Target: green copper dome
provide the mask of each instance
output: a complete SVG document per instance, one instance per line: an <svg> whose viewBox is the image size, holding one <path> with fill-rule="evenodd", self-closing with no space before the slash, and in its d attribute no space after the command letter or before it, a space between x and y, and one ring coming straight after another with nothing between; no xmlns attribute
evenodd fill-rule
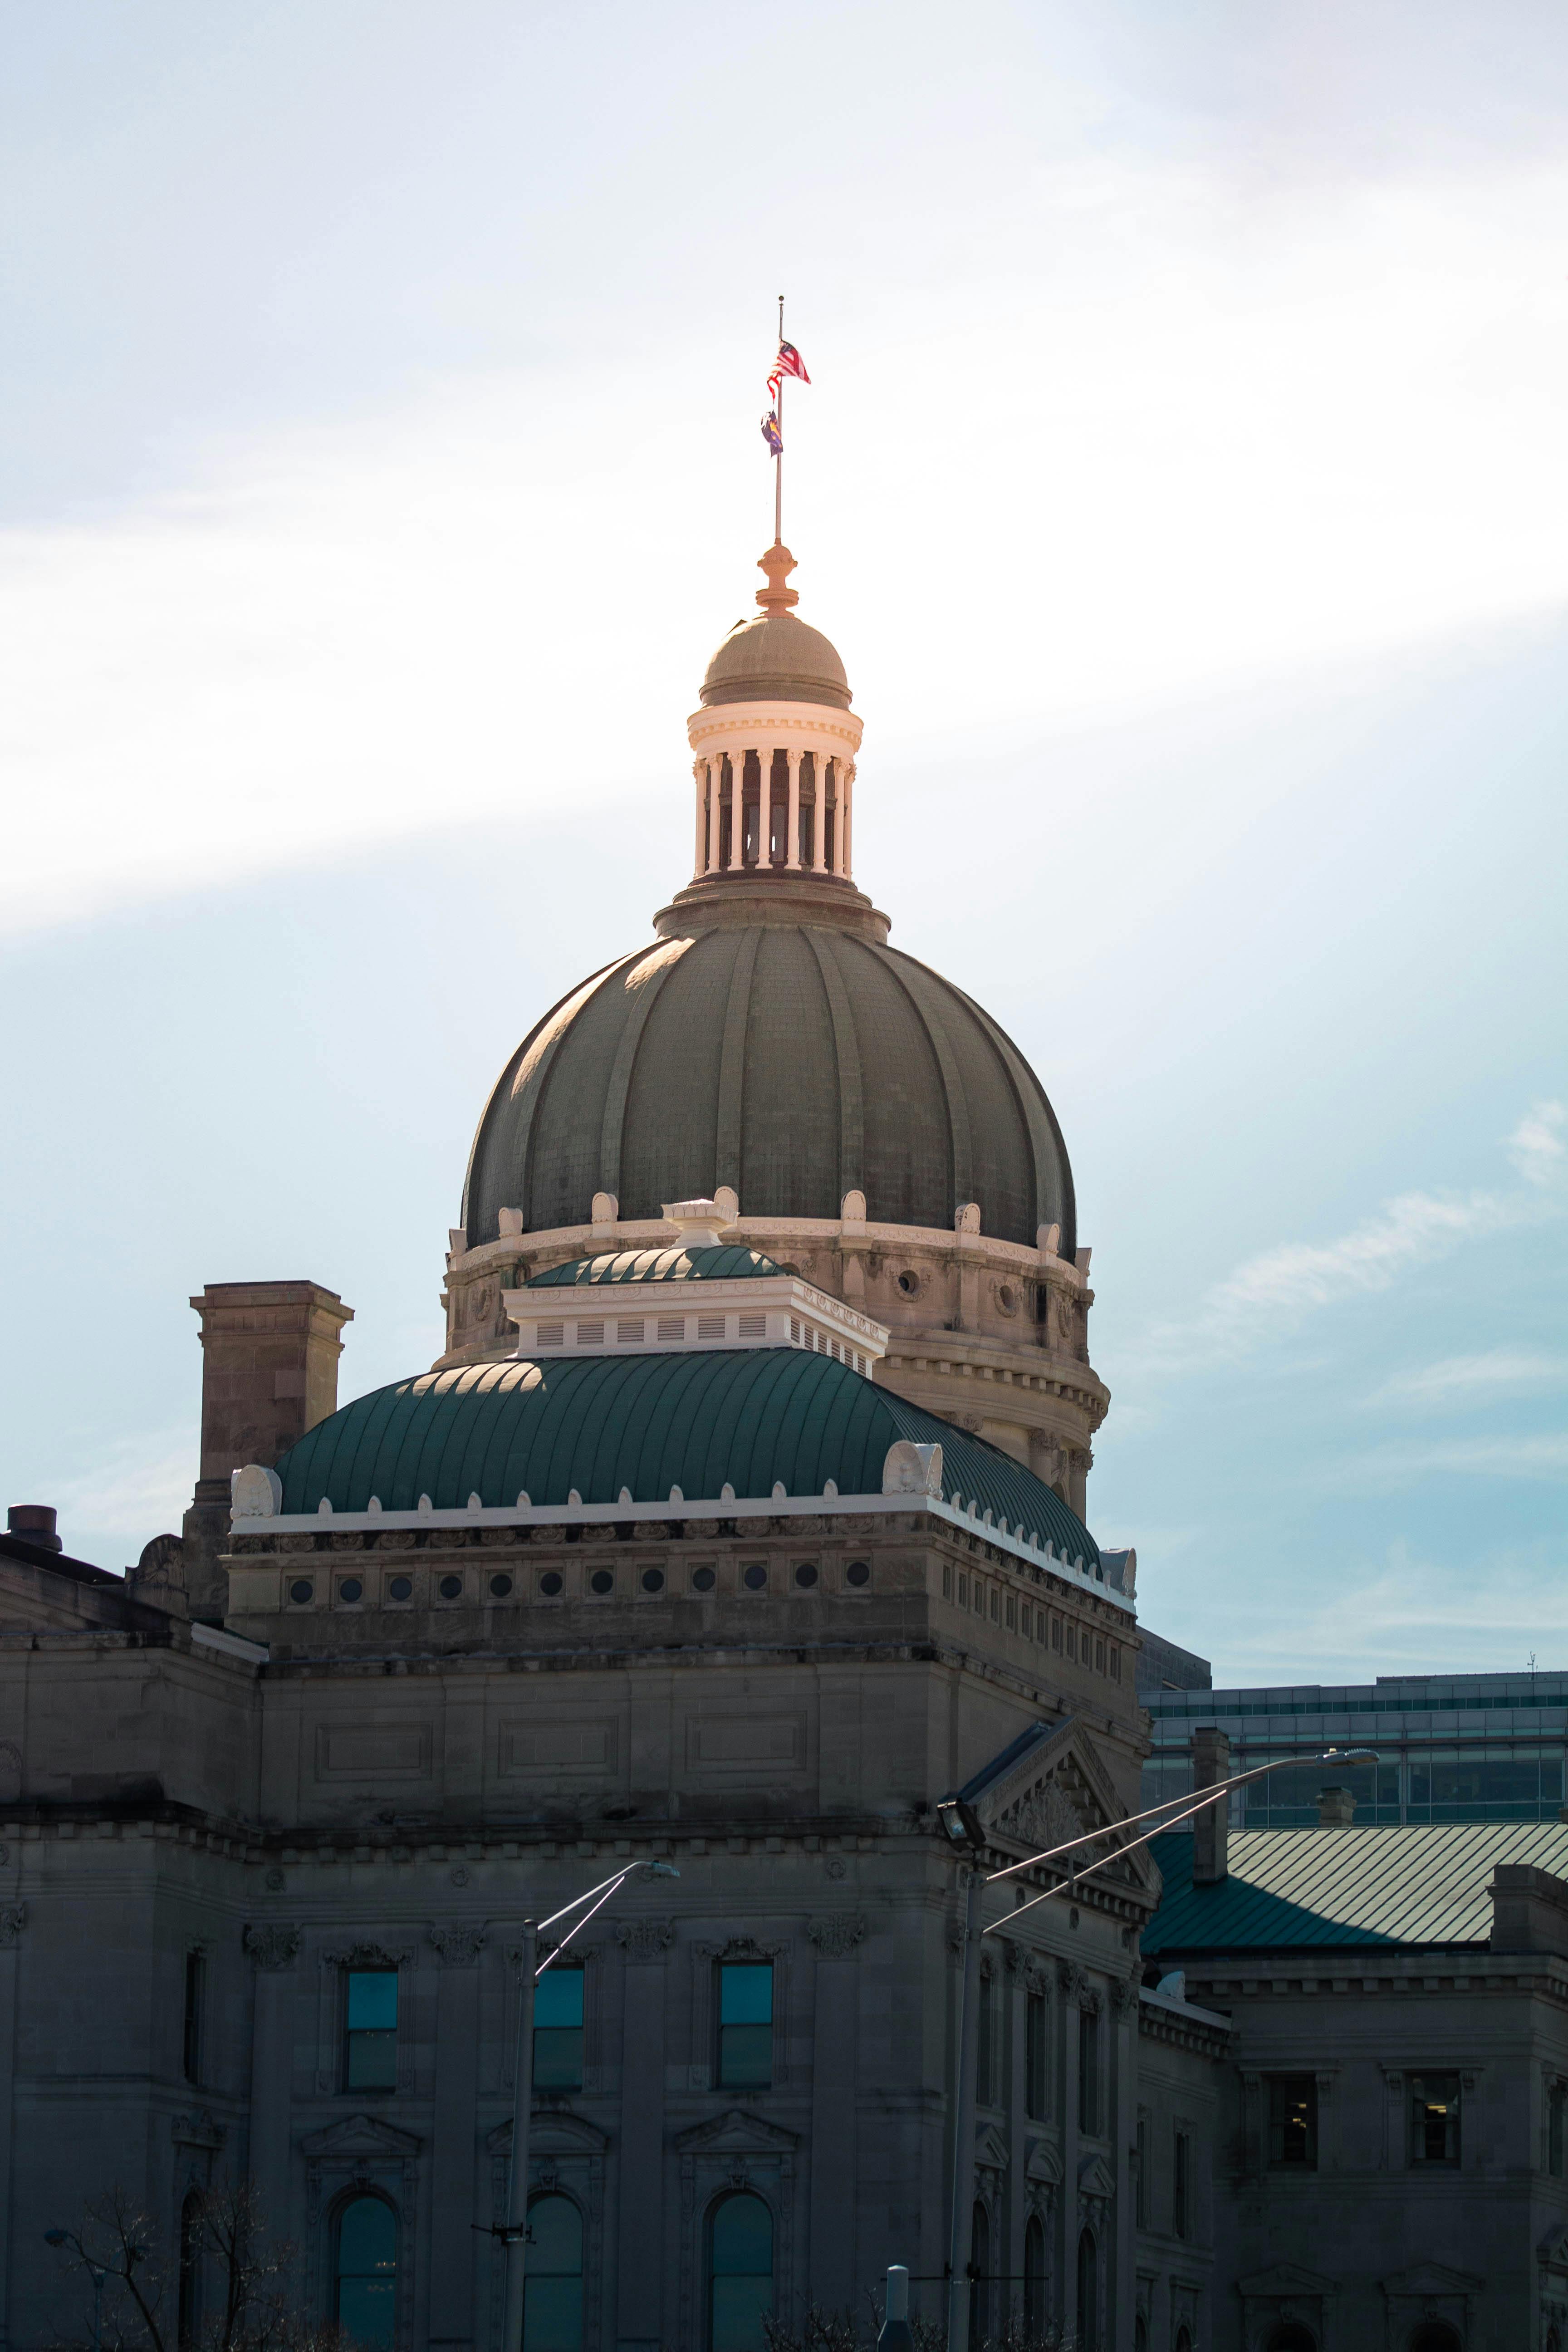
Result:
<svg viewBox="0 0 1568 2352"><path fill-rule="evenodd" d="M531 1289L567 1286L782 1277L783 1269L768 1256L744 1246L721 1244L616 1252L574 1260L534 1276L526 1286Z"/></svg>
<svg viewBox="0 0 1568 2352"><path fill-rule="evenodd" d="M1040 1225L1059 1224L1064 1255L1076 1248L1072 1175L1057 1120L1037 1076L1001 1028L959 989L911 957L830 922L750 919L665 939L596 972L532 1029L504 1070L479 1123L469 1162L462 1221L471 1247L499 1237L501 1208L519 1210L528 1232L590 1223L595 1192L615 1195L623 1221L658 1220L663 1203L734 1188L742 1215L836 1219L847 1192L863 1192L870 1222L952 1231L958 1207L978 1202L984 1234L1032 1247Z"/></svg>
<svg viewBox="0 0 1568 2352"><path fill-rule="evenodd" d="M284 1513L365 1512L374 1496L385 1512L413 1512L426 1494L436 1509L462 1508L475 1493L484 1507L509 1507L525 1492L533 1506L616 1503L624 1487L636 1502L666 1510L674 1486L687 1501L721 1501L726 1484L739 1498L768 1498L777 1483L795 1496L822 1496L830 1478L843 1496L880 1494L887 1451L898 1441L942 1445L943 1498L979 1510L1094 1570L1100 1556L1086 1528L1048 1486L1005 1454L822 1355L781 1347L752 1351L488 1363L426 1374L371 1392L321 1421L278 1461Z"/></svg>

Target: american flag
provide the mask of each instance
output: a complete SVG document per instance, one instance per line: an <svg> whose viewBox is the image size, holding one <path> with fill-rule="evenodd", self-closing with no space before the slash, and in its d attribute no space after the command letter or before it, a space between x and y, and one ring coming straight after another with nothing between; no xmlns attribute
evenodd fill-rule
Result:
<svg viewBox="0 0 1568 2352"><path fill-rule="evenodd" d="M775 364L767 380L769 391L775 404L780 396L783 380L786 375L809 384L811 380L797 349L788 341L781 341Z"/></svg>

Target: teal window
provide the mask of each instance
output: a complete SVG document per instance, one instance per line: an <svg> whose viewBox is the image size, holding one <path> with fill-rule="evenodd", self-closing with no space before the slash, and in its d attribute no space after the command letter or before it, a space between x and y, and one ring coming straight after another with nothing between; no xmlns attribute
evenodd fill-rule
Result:
<svg viewBox="0 0 1568 2352"><path fill-rule="evenodd" d="M548 1968L534 1987L533 2079L537 2089L574 2089L582 2088L584 2004L584 1972L581 1967L561 1966Z"/></svg>
<svg viewBox="0 0 1568 2352"><path fill-rule="evenodd" d="M397 1973L392 1969L346 1971L344 2084L347 2089L395 2089L397 2075L398 1992Z"/></svg>
<svg viewBox="0 0 1568 2352"><path fill-rule="evenodd" d="M760 2197L743 2191L726 2198L713 2209L710 2223L709 2270L709 2352L765 2352L764 2318L772 2314L773 2304L773 2230L772 2214Z"/></svg>
<svg viewBox="0 0 1568 2352"><path fill-rule="evenodd" d="M580 2352L584 2336L584 2248L581 2213L570 2199L556 2193L531 2199L528 2210L529 2236L526 2257L522 2352Z"/></svg>
<svg viewBox="0 0 1568 2352"><path fill-rule="evenodd" d="M720 1970L718 2086L728 2088L767 2088L773 2080L773 1971L771 1962L721 1964Z"/></svg>
<svg viewBox="0 0 1568 2352"><path fill-rule="evenodd" d="M397 2257L397 2222L391 2207L380 2197L362 2196L345 2205L338 2217L335 2268L337 2320L345 2336L363 2347L389 2347L395 2344Z"/></svg>

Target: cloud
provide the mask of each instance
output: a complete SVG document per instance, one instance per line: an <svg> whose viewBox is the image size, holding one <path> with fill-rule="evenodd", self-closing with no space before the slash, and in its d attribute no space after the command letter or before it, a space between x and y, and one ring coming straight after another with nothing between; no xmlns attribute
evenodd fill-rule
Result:
<svg viewBox="0 0 1568 2352"><path fill-rule="evenodd" d="M1552 1184L1562 1175L1568 1149L1562 1132L1568 1121L1568 1111L1561 1101L1546 1100L1536 1103L1521 1120L1509 1139L1508 1149L1519 1174L1531 1184L1540 1186Z"/></svg>
<svg viewBox="0 0 1568 2352"><path fill-rule="evenodd" d="M164 1431L117 1441L91 1471L55 1487L59 1531L67 1552L104 1538L116 1540L136 1556L154 1533L178 1530L191 1500L196 1466L189 1433Z"/></svg>
<svg viewBox="0 0 1568 2352"><path fill-rule="evenodd" d="M1370 1402L1402 1401L1441 1407L1451 1402L1530 1389L1557 1387L1568 1381L1568 1357L1537 1350L1498 1349L1478 1354L1449 1358L1390 1378L1369 1398Z"/></svg>
<svg viewBox="0 0 1568 2352"><path fill-rule="evenodd" d="M1327 1244L1287 1242L1247 1261L1209 1292L1189 1321L1159 1324L1130 1352L1145 1370L1185 1369L1204 1360L1238 1361L1289 1332L1315 1313L1392 1288L1406 1273L1446 1257L1468 1244L1561 1213L1564 1204L1556 1181L1564 1171L1561 1157L1519 1139L1540 1129L1552 1147L1554 1104L1539 1106L1521 1122L1508 1146L1513 1157L1528 1152L1528 1190L1511 1192L1478 1190L1459 1195L1415 1191L1398 1195L1362 1223Z"/></svg>

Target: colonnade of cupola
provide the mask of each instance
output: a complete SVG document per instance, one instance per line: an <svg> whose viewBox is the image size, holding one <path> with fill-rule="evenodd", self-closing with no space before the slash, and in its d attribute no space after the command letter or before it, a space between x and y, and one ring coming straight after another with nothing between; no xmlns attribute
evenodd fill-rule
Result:
<svg viewBox="0 0 1568 2352"><path fill-rule="evenodd" d="M842 740L849 732L841 714L823 712L823 719L840 722L832 730L812 727L810 707L795 704L780 710L756 710L731 705L692 722L692 742L701 752L694 761L695 805L694 877L746 872L806 873L852 879L854 759Z"/></svg>

